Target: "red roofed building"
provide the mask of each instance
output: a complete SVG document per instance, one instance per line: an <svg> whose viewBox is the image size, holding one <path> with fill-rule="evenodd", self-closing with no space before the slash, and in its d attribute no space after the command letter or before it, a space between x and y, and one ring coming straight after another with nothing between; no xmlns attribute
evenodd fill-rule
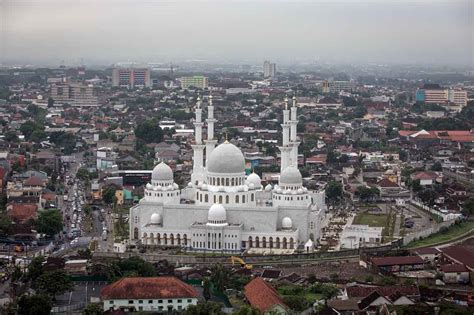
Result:
<svg viewBox="0 0 474 315"><path fill-rule="evenodd" d="M273 314L287 314L289 310L288 306L286 306L281 297L278 293L270 284L265 281L259 276L251 281L245 286L244 290L244 294L247 300L251 306L259 310L264 314L272 313Z"/></svg>
<svg viewBox="0 0 474 315"><path fill-rule="evenodd" d="M146 312L162 313L166 312L179 312L185 309L190 305L196 305L198 301L198 292L191 286L174 277L149 277L145 278L135 277L125 277L105 287L101 291L101 296L104 311L113 310L121 310L133 312L141 311Z"/></svg>
<svg viewBox="0 0 474 315"><path fill-rule="evenodd" d="M424 261L421 257L417 256L392 256L388 257L372 257L371 260L372 269L384 273L390 273L403 271L420 270L424 269Z"/></svg>
<svg viewBox="0 0 474 315"><path fill-rule="evenodd" d="M11 204L7 206L7 214L14 222L22 224L31 219L35 219L37 217L37 213L38 207L36 204Z"/></svg>
<svg viewBox="0 0 474 315"><path fill-rule="evenodd" d="M457 264L464 264L470 272L474 272L474 246L460 245L456 245L440 249L442 253L442 261L449 262Z"/></svg>

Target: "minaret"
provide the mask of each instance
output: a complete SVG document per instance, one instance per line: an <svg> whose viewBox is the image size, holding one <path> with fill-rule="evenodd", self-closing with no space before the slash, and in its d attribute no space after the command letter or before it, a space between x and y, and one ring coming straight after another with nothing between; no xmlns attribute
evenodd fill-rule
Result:
<svg viewBox="0 0 474 315"><path fill-rule="evenodd" d="M207 165L207 160L209 159L210 155L215 147L217 142L218 141L214 139L214 123L218 121L214 118L214 112L213 99L212 95L209 95L208 112L208 118L206 119L207 125L207 140L205 141L206 145L206 167Z"/></svg>
<svg viewBox="0 0 474 315"><path fill-rule="evenodd" d="M283 123L281 124L283 131L283 137L282 146L278 147L281 153L281 165L280 172L281 172L287 167L290 165L290 155L292 148L290 145L290 123L289 125L290 117L290 110L288 110L288 99L289 98L285 97L285 108L283 111Z"/></svg>
<svg viewBox="0 0 474 315"><path fill-rule="evenodd" d="M192 145L193 151L193 171L191 177L191 182L195 185L199 182L203 182L204 178L204 170L203 166L204 150L205 147L202 141L202 125L203 127L202 116L201 99L198 95L196 106L196 116L194 124L195 128L195 144Z"/></svg>
<svg viewBox="0 0 474 315"><path fill-rule="evenodd" d="M297 168L298 166L298 147L300 143L297 138L297 126L298 122L297 113L297 103L296 96L294 95L292 100L291 115L291 119L289 122L291 129L290 135L291 147L292 147L290 157L290 165L291 165Z"/></svg>

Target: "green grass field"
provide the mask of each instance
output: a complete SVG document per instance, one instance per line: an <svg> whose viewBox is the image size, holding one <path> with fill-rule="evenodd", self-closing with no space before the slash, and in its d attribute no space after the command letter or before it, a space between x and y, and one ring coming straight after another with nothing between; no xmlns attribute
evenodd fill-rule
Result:
<svg viewBox="0 0 474 315"><path fill-rule="evenodd" d="M432 246L444 243L454 239L470 231L474 231L474 222L470 221L465 221L458 224L453 225L447 230L443 232L439 232L432 235L424 239L415 241L408 244L407 247L411 248L426 247Z"/></svg>
<svg viewBox="0 0 474 315"><path fill-rule="evenodd" d="M353 224L364 225L368 225L372 227L385 227L387 222L387 215L385 214L371 214L367 212L361 212L356 215L353 221Z"/></svg>

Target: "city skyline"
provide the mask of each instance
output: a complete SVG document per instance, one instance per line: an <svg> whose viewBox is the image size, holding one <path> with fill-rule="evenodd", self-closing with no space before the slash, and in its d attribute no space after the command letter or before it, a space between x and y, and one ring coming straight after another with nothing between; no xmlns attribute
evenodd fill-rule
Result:
<svg viewBox="0 0 474 315"><path fill-rule="evenodd" d="M215 1L135 1L133 6L131 1L76 1L66 4L53 0L34 0L8 1L0 3L1 31L1 63L6 64L82 64L109 64L122 61L143 62L159 62L196 60L212 62L261 64L263 60L269 59L281 64L316 61L369 63L373 62L390 63L432 63L473 66L473 34L472 3L468 1L363 1L337 1L333 3L318 1Z"/></svg>

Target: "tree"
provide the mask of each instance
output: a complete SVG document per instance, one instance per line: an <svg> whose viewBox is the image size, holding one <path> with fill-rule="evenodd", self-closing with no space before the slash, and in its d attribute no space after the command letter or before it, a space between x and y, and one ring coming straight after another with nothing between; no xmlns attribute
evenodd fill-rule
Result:
<svg viewBox="0 0 474 315"><path fill-rule="evenodd" d="M101 315L103 314L103 310L100 304L90 304L83 310L82 314L85 315Z"/></svg>
<svg viewBox="0 0 474 315"><path fill-rule="evenodd" d="M210 287L210 282L208 278L204 278L203 283L203 296L206 301L207 301L211 298Z"/></svg>
<svg viewBox="0 0 474 315"><path fill-rule="evenodd" d="M28 267L27 277L33 282L38 278L44 273L43 262L44 264L45 260L43 256L38 256L33 258Z"/></svg>
<svg viewBox="0 0 474 315"><path fill-rule="evenodd" d="M53 306L51 298L45 295L41 294L35 295L23 295L19 298L17 302L18 308L18 314L25 315L49 315Z"/></svg>
<svg viewBox="0 0 474 315"><path fill-rule="evenodd" d="M437 161L431 166L431 170L434 171L442 171L442 164L438 161Z"/></svg>
<svg viewBox="0 0 474 315"><path fill-rule="evenodd" d="M50 108L54 106L54 99L50 97L48 99L48 105L47 103L48 108Z"/></svg>
<svg viewBox="0 0 474 315"><path fill-rule="evenodd" d="M39 276L33 284L33 286L37 291L50 296L54 298L55 296L66 292L72 290L73 284L68 275L62 270L58 270L54 271L46 272Z"/></svg>
<svg viewBox="0 0 474 315"><path fill-rule="evenodd" d="M83 168L79 168L76 174L76 177L81 180L88 180L89 178L89 173L87 169Z"/></svg>
<svg viewBox="0 0 474 315"><path fill-rule="evenodd" d="M159 125L158 121L154 119L150 120L147 120L138 124L134 131L136 137L146 143L157 143L162 142L163 138L163 131Z"/></svg>
<svg viewBox="0 0 474 315"><path fill-rule="evenodd" d="M102 193L102 198L105 203L109 204L113 204L115 199L115 195L117 188L115 185L109 185L105 187Z"/></svg>
<svg viewBox="0 0 474 315"><path fill-rule="evenodd" d="M237 312L231 313L234 315L259 315L261 314L260 310L257 309L250 306L242 306Z"/></svg>
<svg viewBox="0 0 474 315"><path fill-rule="evenodd" d="M154 267L151 263L145 261L138 256L134 256L126 259L123 259L108 266L107 273L109 280L115 280L122 277L127 276L132 276L151 277L156 275L156 271Z"/></svg>
<svg viewBox="0 0 474 315"><path fill-rule="evenodd" d="M306 310L310 305L310 304L307 300L304 295L287 295L283 297L283 299L284 303L292 310L300 312Z"/></svg>
<svg viewBox="0 0 474 315"><path fill-rule="evenodd" d="M418 192L418 196L422 201L430 206L432 206L438 194L435 190L431 189L423 189L422 191Z"/></svg>
<svg viewBox="0 0 474 315"><path fill-rule="evenodd" d="M219 315L224 314L221 310L221 305L215 302L209 301L204 302L206 303L199 303L196 305L190 305L181 313L184 315Z"/></svg>
<svg viewBox="0 0 474 315"><path fill-rule="evenodd" d="M329 200L336 201L340 199L341 199L343 191L342 190L342 185L340 182L336 181L331 181L327 184L326 189L326 196L327 196Z"/></svg>
<svg viewBox="0 0 474 315"><path fill-rule="evenodd" d="M227 283L229 282L229 273L225 269L222 264L217 264L213 269L211 275L211 279L210 279L213 284L218 291L223 292Z"/></svg>
<svg viewBox="0 0 474 315"><path fill-rule="evenodd" d="M471 198L464 202L464 203L462 206L462 213L466 216L473 215L474 213L474 198Z"/></svg>
<svg viewBox="0 0 474 315"><path fill-rule="evenodd" d="M375 187L373 187L359 186L357 189L355 194L358 195L361 200L368 201L374 198L380 194L379 190Z"/></svg>
<svg viewBox="0 0 474 315"><path fill-rule="evenodd" d="M11 227L12 221L8 215L4 213L0 213L0 234L3 235L8 235L11 229Z"/></svg>
<svg viewBox="0 0 474 315"><path fill-rule="evenodd" d="M43 233L49 236L53 236L63 230L63 226L62 215L57 209L53 209L51 210L47 210L41 211L35 225L38 232Z"/></svg>

